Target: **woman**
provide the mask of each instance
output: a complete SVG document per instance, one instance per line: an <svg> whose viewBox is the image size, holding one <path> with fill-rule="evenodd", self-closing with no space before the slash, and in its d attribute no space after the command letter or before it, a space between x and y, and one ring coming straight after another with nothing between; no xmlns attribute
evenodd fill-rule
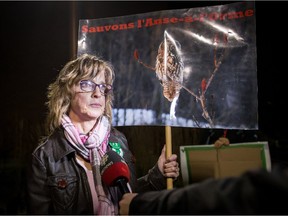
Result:
<svg viewBox="0 0 288 216"><path fill-rule="evenodd" d="M138 179L136 178L133 157L128 147L127 141L124 135L111 126L112 118L112 109L114 72L112 67L108 62L104 61L93 55L84 54L75 60L68 62L60 72L55 82L48 87L48 100L47 104L49 111L47 118L49 136L36 148L32 154L31 167L28 178L28 213L33 214L118 214L118 203L122 196L117 187L108 187L101 182L99 167L101 157L109 150L117 147L123 153L123 157L129 167L131 175L129 183L133 192L139 192L166 189L166 177L177 178L180 174L175 153L166 160L164 147L156 165L149 171L147 175Z"/></svg>

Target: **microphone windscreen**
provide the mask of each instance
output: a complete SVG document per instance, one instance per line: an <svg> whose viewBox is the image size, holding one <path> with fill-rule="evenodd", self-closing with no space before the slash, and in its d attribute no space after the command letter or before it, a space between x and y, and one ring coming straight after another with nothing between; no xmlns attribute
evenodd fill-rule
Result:
<svg viewBox="0 0 288 216"><path fill-rule="evenodd" d="M107 185L110 186L116 186L116 183L118 179L125 179L128 183L130 179L130 173L129 168L125 161L124 160L119 154L112 150L109 150L102 158L100 164L100 173L102 177L103 182Z"/></svg>

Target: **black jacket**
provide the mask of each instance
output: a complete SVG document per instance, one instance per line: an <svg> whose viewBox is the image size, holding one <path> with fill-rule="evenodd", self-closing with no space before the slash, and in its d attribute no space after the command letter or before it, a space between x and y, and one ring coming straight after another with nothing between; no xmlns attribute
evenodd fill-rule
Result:
<svg viewBox="0 0 288 216"><path fill-rule="evenodd" d="M288 207L287 203L288 197L288 169L285 167L276 166L271 173L263 169L246 172L238 177L232 177L220 179L208 179L202 182L196 183L180 188L175 188L172 190L165 190L158 192L150 192L138 194L130 204L129 214L135 215L139 214L144 215L148 214L153 215L163 214L164 215L198 215L202 214L207 215L215 214L220 215L247 215L256 215L254 214L267 215L288 214Z"/></svg>
<svg viewBox="0 0 288 216"><path fill-rule="evenodd" d="M32 154L31 165L28 172L27 178L28 210L28 214L93 214L93 209L92 198L87 177L85 171L76 161L75 155L76 153L75 149L70 145L65 137L63 128L59 128L41 144L36 148ZM152 168L147 175L138 179L136 177L133 156L129 149L125 136L114 128L112 128L109 142L119 142L123 151L123 156L130 169L131 178L129 182L133 192L139 192L164 189L166 181L159 170L157 164ZM108 187L115 203L119 201L121 194L117 187Z"/></svg>

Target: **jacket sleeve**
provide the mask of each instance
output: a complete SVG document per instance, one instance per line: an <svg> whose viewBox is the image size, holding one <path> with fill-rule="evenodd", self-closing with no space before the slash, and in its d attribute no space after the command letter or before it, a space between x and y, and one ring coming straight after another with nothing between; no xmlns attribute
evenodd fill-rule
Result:
<svg viewBox="0 0 288 216"><path fill-rule="evenodd" d="M287 214L288 208L286 201L288 197L288 177L287 170L283 172L278 169L270 173L264 170L250 171L245 173L239 177L233 177L217 180L213 179L209 179L199 183L195 183L181 188L175 188L171 190L156 191L138 194L132 201L130 205L129 214L135 215L138 214L154 214L152 215L162 214L166 215L171 214L179 215L184 214L261 214Z"/></svg>
<svg viewBox="0 0 288 216"><path fill-rule="evenodd" d="M162 174L159 169L157 163L148 171L148 172L146 175L141 177L137 179L137 184L138 186L136 192L140 193L143 192L159 190L165 189L166 187L166 179Z"/></svg>
<svg viewBox="0 0 288 216"><path fill-rule="evenodd" d="M28 197L27 204L27 210L29 214L49 214L49 204L51 203L49 195L49 193L46 182L47 176L46 168L45 167L39 158L33 152L32 156L31 163L30 167L28 167L27 176L27 193Z"/></svg>

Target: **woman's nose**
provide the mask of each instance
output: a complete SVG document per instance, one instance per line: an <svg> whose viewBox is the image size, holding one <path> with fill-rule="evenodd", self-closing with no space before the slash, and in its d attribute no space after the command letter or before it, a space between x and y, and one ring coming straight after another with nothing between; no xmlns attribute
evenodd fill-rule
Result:
<svg viewBox="0 0 288 216"><path fill-rule="evenodd" d="M92 95L94 97L101 97L102 95L101 91L100 93L100 89L97 85L96 88L93 92Z"/></svg>

